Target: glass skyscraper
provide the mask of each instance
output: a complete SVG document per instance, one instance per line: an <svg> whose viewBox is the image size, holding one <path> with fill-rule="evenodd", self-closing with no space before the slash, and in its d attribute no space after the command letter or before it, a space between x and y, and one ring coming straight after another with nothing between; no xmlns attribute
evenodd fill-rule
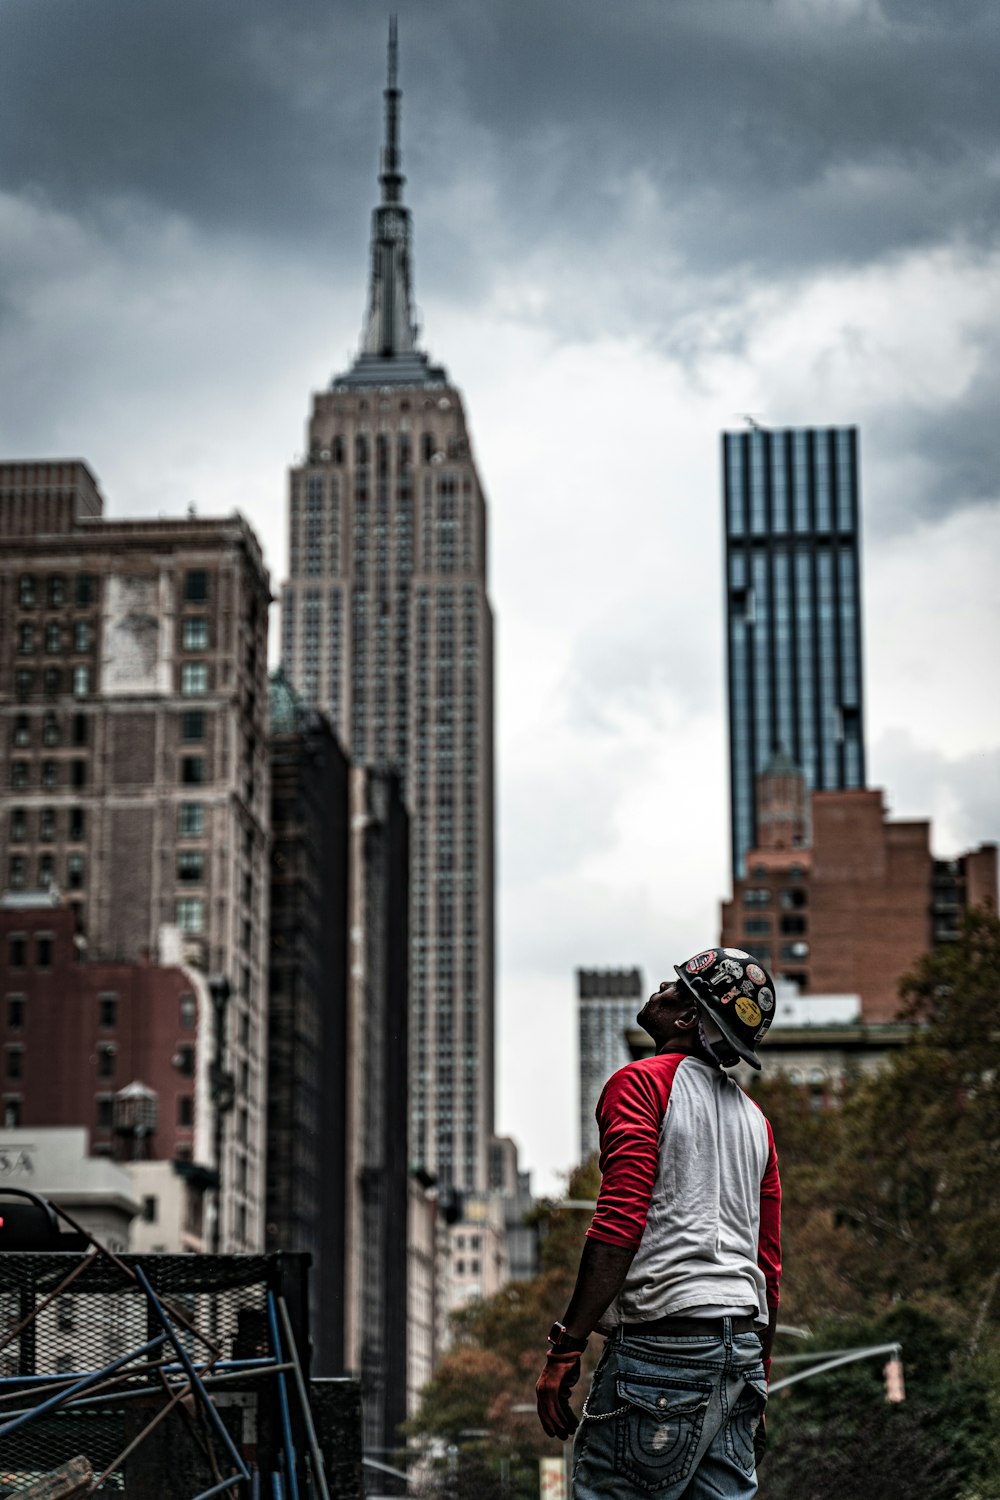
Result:
<svg viewBox="0 0 1000 1500"><path fill-rule="evenodd" d="M734 879L744 875L746 852L758 845L756 778L779 752L802 768L808 791L860 788L865 784L861 634L860 529L857 429L852 427L769 430L755 426L745 432L723 434L732 857Z"/></svg>

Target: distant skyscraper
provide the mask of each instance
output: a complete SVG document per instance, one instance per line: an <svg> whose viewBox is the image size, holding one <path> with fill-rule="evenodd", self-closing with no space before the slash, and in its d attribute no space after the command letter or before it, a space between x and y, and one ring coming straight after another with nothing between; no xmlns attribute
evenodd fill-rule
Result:
<svg viewBox="0 0 1000 1500"><path fill-rule="evenodd" d="M360 352L351 369L315 397L308 433L308 458L290 474L290 578L283 591L282 654L286 674L304 701L327 711L354 761L398 770L411 816L410 1159L456 1187L484 1190L493 1120L493 619L486 591L486 513L459 392L418 347L410 277L410 214L402 204L395 29L391 29L380 205L373 212L370 296Z"/></svg>
<svg viewBox="0 0 1000 1500"><path fill-rule="evenodd" d="M756 779L780 751L802 768L809 791L856 789L865 785L861 633L860 530L857 433L855 428L768 430L755 427L751 431L723 434L732 844L733 878L743 877L746 851L759 845Z"/></svg>
<svg viewBox="0 0 1000 1500"><path fill-rule="evenodd" d="M577 970L579 1014L580 1138L581 1160L599 1149L595 1110L603 1086L612 1073L632 1060L625 1033L636 1024L635 1017L643 1002L643 981L640 969L620 970Z"/></svg>

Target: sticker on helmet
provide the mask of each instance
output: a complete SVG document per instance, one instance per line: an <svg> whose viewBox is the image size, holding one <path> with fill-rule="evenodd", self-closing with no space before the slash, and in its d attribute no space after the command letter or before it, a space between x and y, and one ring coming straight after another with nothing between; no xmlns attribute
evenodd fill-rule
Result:
<svg viewBox="0 0 1000 1500"><path fill-rule="evenodd" d="M762 1011L766 1012L770 1012L773 1007L774 1001L771 990L764 986L756 995L756 1001Z"/></svg>
<svg viewBox="0 0 1000 1500"><path fill-rule="evenodd" d="M744 971L741 964L730 958L724 958L719 961L717 973L710 982L715 988L742 979Z"/></svg>
<svg viewBox="0 0 1000 1500"><path fill-rule="evenodd" d="M760 1024L762 1018L760 1009L754 1000L741 995L736 1002L736 1013L743 1022L750 1026L756 1026Z"/></svg>
<svg viewBox="0 0 1000 1500"><path fill-rule="evenodd" d="M724 994L719 997L721 1004L728 1004L741 995L741 991L734 985Z"/></svg>
<svg viewBox="0 0 1000 1500"><path fill-rule="evenodd" d="M760 1043L763 1039L767 1032L769 1023L765 1021L765 1022L758 1030L755 1035L754 1040L755 1044Z"/></svg>
<svg viewBox="0 0 1000 1500"><path fill-rule="evenodd" d="M749 964L746 969L747 977L751 979L756 985L764 985L767 981L767 977L763 969L755 964Z"/></svg>
<svg viewBox="0 0 1000 1500"><path fill-rule="evenodd" d="M715 962L717 955L715 950L707 950L692 958L685 966L686 972L692 974L698 974Z"/></svg>

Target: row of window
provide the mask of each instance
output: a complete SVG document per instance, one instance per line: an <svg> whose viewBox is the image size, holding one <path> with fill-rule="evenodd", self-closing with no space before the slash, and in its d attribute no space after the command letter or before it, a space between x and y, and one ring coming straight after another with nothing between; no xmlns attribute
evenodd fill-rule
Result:
<svg viewBox="0 0 1000 1500"><path fill-rule="evenodd" d="M47 667L40 674L29 668L17 668L14 675L15 692L18 699L22 700L40 690L50 697L60 696L68 688L76 698L84 698L92 692L93 676L91 666L79 665L71 668L68 675L61 668Z"/></svg>
<svg viewBox="0 0 1000 1500"><path fill-rule="evenodd" d="M62 727L59 716L54 710L47 710L44 714L41 726L41 738L43 746L54 747L62 741ZM13 722L12 741L14 749L30 748L32 741L33 719L27 714L17 714ZM72 716L71 733L71 741L74 745L81 746L87 744L88 724L88 716L84 713L76 713Z"/></svg>
<svg viewBox="0 0 1000 1500"><path fill-rule="evenodd" d="M53 807L42 807L38 812L38 838L40 842L54 842L58 838L61 819L59 815L61 810ZM30 811L22 807L11 808L9 827L11 843L24 843L29 841ZM66 837L69 842L82 842L85 836L86 820L85 809L78 807L70 807L66 823Z"/></svg>
<svg viewBox="0 0 1000 1500"><path fill-rule="evenodd" d="M20 655L31 655L44 641L44 651L49 654L59 654L68 649L71 640L74 653L89 653L93 645L93 630L91 620L77 620L71 630L59 621L47 621L43 632L30 621L23 621L18 625L17 650Z"/></svg>
<svg viewBox="0 0 1000 1500"><path fill-rule="evenodd" d="M67 578L63 575L49 575L44 582L45 599L50 608L60 608L69 602L70 590ZM33 574L22 574L18 581L18 603L21 608L34 608L41 598L41 581ZM92 575L81 573L73 576L73 602L78 606L85 606L93 603L96 596L96 581Z"/></svg>
<svg viewBox="0 0 1000 1500"><path fill-rule="evenodd" d="M67 767L69 772L68 785L74 788L81 788L87 785L87 762L81 758L69 761L43 760L39 766L39 778L38 785L45 790L54 789L63 784L63 769ZM33 763L25 760L13 760L11 764L11 786L14 791L31 789Z"/></svg>
<svg viewBox="0 0 1000 1500"><path fill-rule="evenodd" d="M8 874L8 885L10 890L22 890L28 887L29 864L28 857L22 854L12 854L9 859ZM84 855L70 852L66 857L65 868L65 886L70 889L79 889L84 885L85 871ZM46 890L56 883L55 856L45 853L38 857L36 889Z"/></svg>

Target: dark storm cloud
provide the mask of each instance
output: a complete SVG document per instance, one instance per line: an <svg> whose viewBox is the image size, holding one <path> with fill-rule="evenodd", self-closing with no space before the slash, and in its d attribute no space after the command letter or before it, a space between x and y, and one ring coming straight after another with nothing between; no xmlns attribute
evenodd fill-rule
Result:
<svg viewBox="0 0 1000 1500"><path fill-rule="evenodd" d="M666 245L695 273L746 265L761 274L871 258L955 235L982 241L996 232L998 179L985 168L997 138L997 32L994 0L869 5L731 0L633 0L609 8L605 0L537 4L535 0L426 0L400 7L407 164L415 180L410 201L435 194L447 181L487 174L496 180L497 222L446 226L468 264L440 266L451 285L459 268L471 286L492 275L492 256L554 240L590 254L614 239L623 214L623 182L646 181L660 202ZM0 98L0 179L6 187L96 209L104 199L137 196L210 225L310 241L335 256L340 218L352 253L361 234L357 206L372 196L385 24L383 8L318 0L172 0L135 6L126 0L7 0L2 21L6 79ZM429 288L439 273L437 231L424 224ZM662 255L661 243L633 246L636 257Z"/></svg>

